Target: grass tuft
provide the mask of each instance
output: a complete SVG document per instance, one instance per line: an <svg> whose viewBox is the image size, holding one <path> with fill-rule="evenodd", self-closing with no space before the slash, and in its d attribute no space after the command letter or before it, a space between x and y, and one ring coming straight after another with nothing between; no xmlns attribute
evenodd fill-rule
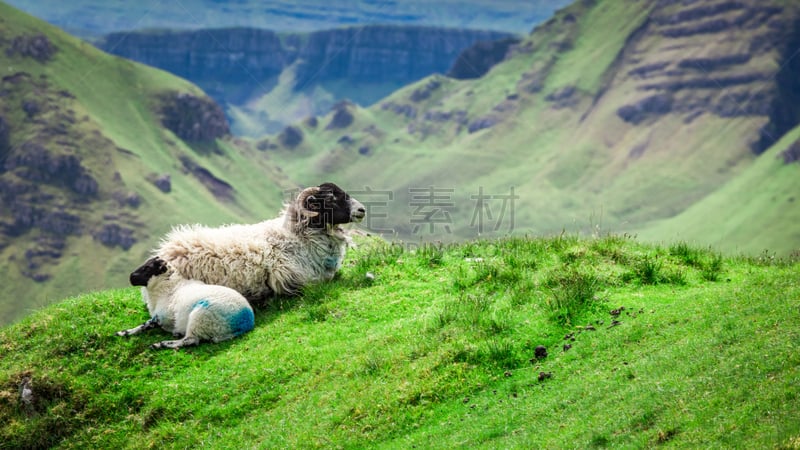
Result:
<svg viewBox="0 0 800 450"><path fill-rule="evenodd" d="M559 273L544 283L551 289L551 296L547 304L550 310L552 319L560 325L567 326L575 324L577 318L581 316L595 304L599 283L596 277L592 274L583 273L572 269L567 269L566 273Z"/></svg>

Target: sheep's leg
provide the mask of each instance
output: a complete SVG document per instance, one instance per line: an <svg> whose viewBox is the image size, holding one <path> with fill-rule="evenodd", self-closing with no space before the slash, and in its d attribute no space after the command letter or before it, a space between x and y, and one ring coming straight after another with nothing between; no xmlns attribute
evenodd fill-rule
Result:
<svg viewBox="0 0 800 450"><path fill-rule="evenodd" d="M183 338L178 340L168 340L155 343L151 345L151 349L178 349L183 347L196 345L199 344L200 340L199 338L192 336L187 336Z"/></svg>
<svg viewBox="0 0 800 450"><path fill-rule="evenodd" d="M153 317L137 327L125 330L119 331L115 334L125 337L139 333L159 326L159 322L157 317Z"/></svg>

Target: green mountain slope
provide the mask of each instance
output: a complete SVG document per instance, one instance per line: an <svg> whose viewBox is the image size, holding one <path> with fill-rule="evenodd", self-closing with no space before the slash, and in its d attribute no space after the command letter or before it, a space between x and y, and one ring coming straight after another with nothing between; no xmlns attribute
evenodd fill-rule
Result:
<svg viewBox="0 0 800 450"><path fill-rule="evenodd" d="M644 239L661 239L679 236L684 239L709 244L722 250L755 254L789 248L799 251L797 244L800 240L800 230L797 226L800 220L800 208L796 205L798 191L796 190L800 168L795 162L800 140L800 128L795 128L767 151L740 175L675 217L658 223L651 229L645 229L639 234Z"/></svg>
<svg viewBox="0 0 800 450"><path fill-rule="evenodd" d="M283 169L304 183L326 175L387 195L373 204L382 219L366 226L410 239L445 240L514 232L535 234L598 228L637 232L680 213L741 174L761 158L775 159L762 153L800 120L793 97L797 68L792 59L798 13L795 3L778 1L749 4L703 0L685 8L673 2L577 2L559 12L508 53L506 59L480 79L459 81L434 76L402 89L367 110L342 104L329 115L296 125L290 134L303 137L284 143L286 133L254 143L272 153ZM797 236L782 220L771 249L785 254L800 246ZM686 234L704 243L717 242L716 234L698 230ZM798 177L787 176L772 180L786 190L796 190ZM352 121L335 121L343 108L352 116ZM654 238L674 238L677 230L667 230ZM740 236L758 233L758 228L744 228ZM508 213L514 197L514 221Z"/></svg>
<svg viewBox="0 0 800 450"><path fill-rule="evenodd" d="M795 448L800 440L797 399L800 394L800 291L798 265L765 259L726 258L685 244L654 248L617 235L586 239L564 235L548 239L511 239L415 248L366 241L349 254L340 277L328 284L306 288L301 298L279 300L267 310L257 311L255 330L234 340L177 351L154 351L147 346L170 336L158 330L124 339L113 334L148 319L138 292L133 288L83 295L49 307L0 332L0 442L11 448L341 448L572 448L607 447L648 448L663 444L681 448Z"/></svg>
<svg viewBox="0 0 800 450"><path fill-rule="evenodd" d="M215 140L209 133L224 137L224 123L214 122L214 107L199 89L166 73L104 54L90 45L0 3L0 64L4 69L1 85L0 119L5 133L0 138L0 271L4 274L0 294L0 322L6 322L35 308L74 293L127 285L126 273L140 262L159 237L175 223L198 222L217 224L270 217L276 213L282 200L280 184L291 187L262 155L233 147L230 138ZM198 110L205 118L192 115Z"/></svg>

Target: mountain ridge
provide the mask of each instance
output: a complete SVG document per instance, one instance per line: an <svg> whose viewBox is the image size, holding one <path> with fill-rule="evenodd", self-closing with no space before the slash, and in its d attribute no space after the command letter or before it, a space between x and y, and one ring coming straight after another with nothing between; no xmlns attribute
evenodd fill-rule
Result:
<svg viewBox="0 0 800 450"><path fill-rule="evenodd" d="M324 126L332 115L320 118L318 127L301 124L297 129L306 139L289 151L269 137L257 145L271 149L281 165L305 180L329 173L394 195L389 213L393 231L404 238L457 239L475 236L476 196L481 191L502 197L515 187L516 207L517 232L556 233L568 226L585 232L596 226L635 233L677 214L746 171L775 141L764 142L764 133L776 119L774 112L793 108L784 80L798 78L789 51L798 12L796 6L780 1L752 4L697 0L687 10L670 1L645 1L628 4L609 2L578 2L561 10L508 52L508 56L480 79L455 81L437 75L403 88L368 109L352 107L353 125L333 132ZM450 220L450 232L439 226L436 235L420 236L402 214L414 212L412 190L438 185L454 199L438 210L440 220ZM785 254L800 246L795 237L785 240L778 252ZM788 237L791 223L783 221L777 227ZM755 228L753 245L760 245Z"/></svg>
<svg viewBox="0 0 800 450"><path fill-rule="evenodd" d="M236 135L257 136L278 131L290 123L328 112L333 104L345 98L367 107L402 86L434 73L446 73L463 50L478 42L490 42L513 36L509 33L487 30L472 30L410 25L362 25L303 33L277 32L264 29L238 27L181 31L171 30L129 31L107 34L95 44L104 51L162 69L189 80L198 85L226 109ZM280 91L286 94L274 98Z"/></svg>

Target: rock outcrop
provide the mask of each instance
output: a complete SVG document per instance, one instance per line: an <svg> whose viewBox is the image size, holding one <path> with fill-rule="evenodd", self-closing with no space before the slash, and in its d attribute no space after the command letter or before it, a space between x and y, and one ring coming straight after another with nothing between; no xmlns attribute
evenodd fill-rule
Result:
<svg viewBox="0 0 800 450"><path fill-rule="evenodd" d="M462 52L457 58L447 73L447 76L458 79L468 79L479 78L485 74L495 65L504 59L510 47L519 43L521 39L513 38L507 38L498 40L477 42Z"/></svg>
<svg viewBox="0 0 800 450"><path fill-rule="evenodd" d="M617 115L626 122L636 125L671 113L682 115L685 122L690 122L704 113L726 118L764 116L770 121L762 130L762 135L752 143L752 151L761 153L800 120L800 64L794 53L800 45L800 26L791 15L783 15L784 8L773 4L737 1L697 0L680 5L672 0L654 1L654 7L648 19L629 41L619 59L617 82L628 80L635 84L638 98L618 108ZM723 47L719 42L729 42Z"/></svg>
<svg viewBox="0 0 800 450"><path fill-rule="evenodd" d="M188 142L200 142L211 141L229 134L230 130L227 120L220 106L207 97L199 97L184 93L172 93L161 96L161 106L162 124L180 138Z"/></svg>
<svg viewBox="0 0 800 450"><path fill-rule="evenodd" d="M36 34L34 35L22 35L14 37L10 44L6 50L6 55L10 57L19 56L27 58L32 58L42 63L46 62L51 59L58 49L52 44L48 37L42 34Z"/></svg>

